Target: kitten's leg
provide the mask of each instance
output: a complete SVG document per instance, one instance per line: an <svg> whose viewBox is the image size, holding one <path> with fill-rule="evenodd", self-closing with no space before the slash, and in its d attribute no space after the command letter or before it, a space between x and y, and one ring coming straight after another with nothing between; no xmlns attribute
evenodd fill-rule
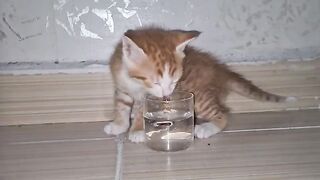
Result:
<svg viewBox="0 0 320 180"><path fill-rule="evenodd" d="M133 102L133 100L129 95L119 91L116 91L115 94L114 104L115 108L114 115L114 121L108 124L104 127L104 131L108 134L117 135L126 132L130 125L130 119L131 109Z"/></svg>
<svg viewBox="0 0 320 180"><path fill-rule="evenodd" d="M219 101L215 99L211 98L211 100L209 99L202 102L196 102L196 115L197 119L201 119L206 121L206 122L199 124L198 123L195 127L195 134L197 138L207 138L219 132L224 129L227 123L227 112L226 108L222 105L220 105Z"/></svg>
<svg viewBox="0 0 320 180"><path fill-rule="evenodd" d="M144 130L143 123L143 115L142 102L138 101L136 101L133 106L133 110L134 118L133 118L131 127L129 131L129 137L127 138L133 142L139 143L140 142L144 142L145 140Z"/></svg>

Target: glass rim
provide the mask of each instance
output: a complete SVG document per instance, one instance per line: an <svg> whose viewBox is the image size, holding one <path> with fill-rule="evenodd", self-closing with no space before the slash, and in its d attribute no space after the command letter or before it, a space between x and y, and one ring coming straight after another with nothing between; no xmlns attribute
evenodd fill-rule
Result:
<svg viewBox="0 0 320 180"><path fill-rule="evenodd" d="M145 102L146 101L157 102L161 102L170 103L186 101L191 100L194 98L194 94L190 92L186 91L177 91L175 92L174 92L168 97L172 97L172 95L179 94L187 95L184 97L172 100L164 100L160 98L150 94L146 94L144 97Z"/></svg>

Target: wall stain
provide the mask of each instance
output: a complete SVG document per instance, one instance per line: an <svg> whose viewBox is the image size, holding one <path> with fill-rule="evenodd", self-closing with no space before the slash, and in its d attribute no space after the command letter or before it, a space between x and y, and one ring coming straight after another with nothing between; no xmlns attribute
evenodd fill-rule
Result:
<svg viewBox="0 0 320 180"><path fill-rule="evenodd" d="M10 6L14 13L15 12L17 11L15 6L12 4Z"/></svg>
<svg viewBox="0 0 320 180"><path fill-rule="evenodd" d="M310 30L306 30L304 31L303 31L301 35L304 36L308 35L310 32Z"/></svg>
<svg viewBox="0 0 320 180"><path fill-rule="evenodd" d="M258 27L257 29L257 25L253 25L252 29L253 31L257 31Z"/></svg>
<svg viewBox="0 0 320 180"><path fill-rule="evenodd" d="M293 18L289 17L286 19L286 23L293 23L294 22Z"/></svg>
<svg viewBox="0 0 320 180"><path fill-rule="evenodd" d="M16 37L20 40L22 39L21 35L18 33L17 32L8 22L6 18L3 16L2 19L5 24Z"/></svg>
<svg viewBox="0 0 320 180"><path fill-rule="evenodd" d="M23 37L14 29L12 25L10 25L6 18L6 17L3 16L2 19L5 24L10 30L18 39L20 41L22 41L42 35L42 33L38 33L30 35ZM1 37L0 39L2 40Z"/></svg>
<svg viewBox="0 0 320 180"><path fill-rule="evenodd" d="M255 20L261 19L263 13L266 13L266 11L259 11L257 12L256 12L250 15L249 16L246 20L247 25L251 25L254 19Z"/></svg>
<svg viewBox="0 0 320 180"><path fill-rule="evenodd" d="M2 41L6 38L7 38L6 34L2 31L0 29L0 41Z"/></svg>
<svg viewBox="0 0 320 180"><path fill-rule="evenodd" d="M235 33L237 37L243 37L244 36L246 31L242 30L244 31L236 31L236 33Z"/></svg>
<svg viewBox="0 0 320 180"><path fill-rule="evenodd" d="M244 5L242 5L241 8L242 8L242 12L244 12L244 14L247 10L246 6Z"/></svg>
<svg viewBox="0 0 320 180"><path fill-rule="evenodd" d="M247 25L251 25L252 21L252 16L251 16L247 18L246 21Z"/></svg>
<svg viewBox="0 0 320 180"><path fill-rule="evenodd" d="M271 0L264 0L261 2L265 5L269 4L269 3L273 1Z"/></svg>
<svg viewBox="0 0 320 180"><path fill-rule="evenodd" d="M20 24L25 24L32 23L36 21L38 21L42 18L38 17L33 17L35 18L25 20L20 22L22 23Z"/></svg>
<svg viewBox="0 0 320 180"><path fill-rule="evenodd" d="M41 32L39 33L38 33L30 35L24 37L19 41L22 41L32 38L43 35Z"/></svg>

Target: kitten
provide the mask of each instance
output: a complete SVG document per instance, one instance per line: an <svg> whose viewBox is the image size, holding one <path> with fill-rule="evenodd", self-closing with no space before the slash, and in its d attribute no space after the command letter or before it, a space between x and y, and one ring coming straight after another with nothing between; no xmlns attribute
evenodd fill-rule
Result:
<svg viewBox="0 0 320 180"><path fill-rule="evenodd" d="M144 142L142 106L144 96L147 92L158 97L162 97L170 95L175 90L181 90L192 92L195 96L195 112L196 118L195 135L199 138L207 138L219 132L224 129L227 123L227 115L228 109L225 105L225 99L229 92L233 91L247 97L264 101L281 102L293 99L284 97L265 92L238 74L232 71L225 65L220 63L212 56L208 53L200 51L188 45L188 43L196 38L201 34L197 31L167 30L160 28L150 27L134 30L128 30L124 35L121 42L117 45L110 61L110 66L115 86L114 102L115 108L114 117L114 121L105 126L104 130L108 134L112 134L116 135L125 132L129 129L131 114L133 115L128 138L134 142Z"/></svg>

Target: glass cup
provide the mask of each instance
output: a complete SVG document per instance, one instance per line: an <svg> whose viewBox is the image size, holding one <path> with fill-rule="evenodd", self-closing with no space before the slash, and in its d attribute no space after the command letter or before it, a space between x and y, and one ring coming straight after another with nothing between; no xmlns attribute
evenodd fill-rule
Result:
<svg viewBox="0 0 320 180"><path fill-rule="evenodd" d="M147 95L145 99L143 117L144 115L144 125L146 141L146 145L150 148L154 150L161 151L177 151L187 149L192 143L194 139L194 97L192 93L184 92L175 92L166 99L159 98L151 95Z"/></svg>

